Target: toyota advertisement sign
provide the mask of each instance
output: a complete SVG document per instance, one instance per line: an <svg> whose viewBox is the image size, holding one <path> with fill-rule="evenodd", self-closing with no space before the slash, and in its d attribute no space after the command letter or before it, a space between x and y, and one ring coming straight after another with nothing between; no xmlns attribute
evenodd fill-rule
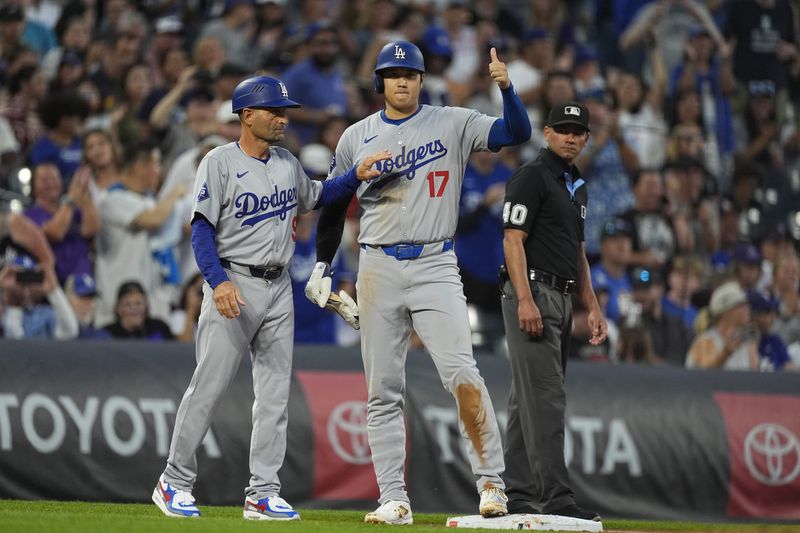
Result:
<svg viewBox="0 0 800 533"><path fill-rule="evenodd" d="M793 374L756 374L570 363L567 375L568 402L564 452L578 500L604 515L658 519L800 519L800 376ZM124 342L68 342L4 341L0 343L0 497L148 502L153 486L166 461L176 410L195 366L191 345ZM297 348L289 410L287 456L280 474L283 496L298 507L372 508L379 495L366 432L366 389L358 350L306 346ZM430 358L423 352L410 352L406 369L406 484L416 512L474 513L477 503L476 483L467 461L454 400L442 386ZM213 423L198 451L199 475L194 493L201 504L240 505L249 474L248 459L253 393L247 357L214 415ZM505 426L510 374L504 358L478 356L478 363L490 392L501 428Z"/></svg>

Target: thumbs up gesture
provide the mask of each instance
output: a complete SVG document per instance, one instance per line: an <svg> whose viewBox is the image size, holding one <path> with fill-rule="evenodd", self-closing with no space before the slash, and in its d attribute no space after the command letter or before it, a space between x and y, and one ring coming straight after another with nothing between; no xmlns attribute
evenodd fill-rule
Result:
<svg viewBox="0 0 800 533"><path fill-rule="evenodd" d="M490 56L491 60L489 64L489 71L490 75L501 90L506 89L510 86L510 81L506 64L500 61L497 55L496 48L492 47L490 50Z"/></svg>

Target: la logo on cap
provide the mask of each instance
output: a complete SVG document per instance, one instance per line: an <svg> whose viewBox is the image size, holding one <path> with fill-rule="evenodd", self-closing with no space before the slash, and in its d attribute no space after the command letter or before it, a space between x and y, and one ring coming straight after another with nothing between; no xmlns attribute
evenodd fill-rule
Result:
<svg viewBox="0 0 800 533"><path fill-rule="evenodd" d="M279 82L280 90L281 90L281 94L283 98L288 98L288 91L284 84L285 83Z"/></svg>
<svg viewBox="0 0 800 533"><path fill-rule="evenodd" d="M404 51L399 45L395 45L395 58L398 59L405 59L406 55Z"/></svg>
<svg viewBox="0 0 800 533"><path fill-rule="evenodd" d="M565 106L564 111L565 115L571 115L580 116L580 110L578 107L572 106Z"/></svg>

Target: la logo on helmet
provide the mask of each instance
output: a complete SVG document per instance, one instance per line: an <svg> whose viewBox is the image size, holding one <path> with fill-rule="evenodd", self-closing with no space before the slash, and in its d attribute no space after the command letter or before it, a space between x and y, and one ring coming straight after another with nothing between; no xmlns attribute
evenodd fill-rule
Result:
<svg viewBox="0 0 800 533"><path fill-rule="evenodd" d="M405 54L404 50L399 46L401 45L395 45L395 58L398 59L405 59L406 54Z"/></svg>
<svg viewBox="0 0 800 533"><path fill-rule="evenodd" d="M285 86L283 82L279 82L279 85L281 90L281 94L283 98L288 98L288 91Z"/></svg>

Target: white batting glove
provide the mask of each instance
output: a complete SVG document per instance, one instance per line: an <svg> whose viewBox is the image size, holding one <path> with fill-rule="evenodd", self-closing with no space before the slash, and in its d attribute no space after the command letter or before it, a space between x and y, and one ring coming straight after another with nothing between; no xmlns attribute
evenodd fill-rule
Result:
<svg viewBox="0 0 800 533"><path fill-rule="evenodd" d="M359 315L359 311L356 302L342 289L338 294L332 293L329 298L326 307L333 310L337 313L351 326L356 330L360 330Z"/></svg>
<svg viewBox="0 0 800 533"><path fill-rule="evenodd" d="M307 298L316 304L321 308L325 307L331 294L332 279L329 265L324 262L317 262L307 283L304 292Z"/></svg>

